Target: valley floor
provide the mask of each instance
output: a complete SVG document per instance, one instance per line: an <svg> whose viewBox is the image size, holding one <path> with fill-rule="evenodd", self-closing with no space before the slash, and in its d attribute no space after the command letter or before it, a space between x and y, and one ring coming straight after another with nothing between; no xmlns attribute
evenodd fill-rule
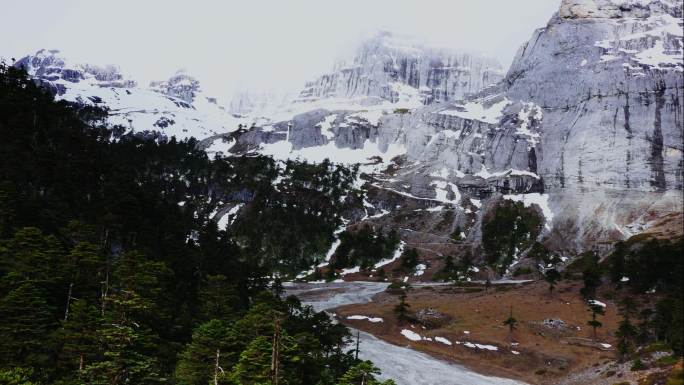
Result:
<svg viewBox="0 0 684 385"><path fill-rule="evenodd" d="M446 319L428 328L414 322L398 323L393 311L398 301L398 296L386 293L377 294L370 303L341 306L334 310L341 321L351 327L362 330L393 344L412 348L443 359L462 364L480 373L517 379L533 384L557 384L582 373L586 381L588 373L593 372L595 379L604 378L611 384L629 379L634 375L628 368L605 369L614 361L614 333L620 319L617 307L613 302L602 299L607 304L605 316L600 317L603 326L598 332L598 342L593 342L592 331L586 324L590 317L586 303L579 294L580 283L564 282L550 296L547 284L540 282L518 285L499 285L484 292L480 287L419 286L410 290L407 300L412 312L430 308ZM510 343L508 329L502 322L509 317L511 305L518 324ZM357 316L376 318L374 322ZM581 381L571 383L599 383Z"/></svg>

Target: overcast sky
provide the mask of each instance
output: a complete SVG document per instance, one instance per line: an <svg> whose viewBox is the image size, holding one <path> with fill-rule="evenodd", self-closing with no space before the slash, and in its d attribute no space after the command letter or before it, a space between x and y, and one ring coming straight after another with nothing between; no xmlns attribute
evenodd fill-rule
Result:
<svg viewBox="0 0 684 385"><path fill-rule="evenodd" d="M258 89L298 88L302 83L325 71L361 37L381 29L418 36L435 45L480 51L495 57L507 68L519 45L528 40L535 29L543 26L558 8L561 0L235 0L0 0L0 57L18 58L42 48L58 49L71 60L96 64L117 64L124 72L145 85L151 80L167 78L182 67L195 75L209 93L225 98L238 88L247 87Z"/></svg>

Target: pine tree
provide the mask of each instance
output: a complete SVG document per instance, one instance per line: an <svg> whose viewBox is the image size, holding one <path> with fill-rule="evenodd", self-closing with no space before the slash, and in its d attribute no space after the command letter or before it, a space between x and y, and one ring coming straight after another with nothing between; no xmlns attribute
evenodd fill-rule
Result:
<svg viewBox="0 0 684 385"><path fill-rule="evenodd" d="M273 280L272 284L271 285L271 290L274 295L279 298L281 297L284 292L284 289L282 280L280 276L276 276Z"/></svg>
<svg viewBox="0 0 684 385"><path fill-rule="evenodd" d="M414 248L407 248L402 254L400 258L400 264L401 268L405 271L410 271L416 267L418 263L418 251Z"/></svg>
<svg viewBox="0 0 684 385"><path fill-rule="evenodd" d="M561 276L559 272L554 268L548 270L544 273L544 277L545 281L549 284L549 294L552 294L555 287L558 281L560 280Z"/></svg>
<svg viewBox="0 0 684 385"><path fill-rule="evenodd" d="M452 255L447 255L445 258L445 262L444 266L442 270L444 272L445 276L450 277L450 276L456 269L456 267L454 263L454 259Z"/></svg>
<svg viewBox="0 0 684 385"><path fill-rule="evenodd" d="M47 368L51 366L50 352L53 347L53 341L50 337L52 331L57 323L54 315L54 309L49 306L45 298L45 292L37 285L30 281L26 281L0 300L0 365L13 366L30 366L37 370Z"/></svg>
<svg viewBox="0 0 684 385"><path fill-rule="evenodd" d="M97 359L99 352L98 335L97 331L102 323L99 310L82 298L73 302L68 320L62 322L62 328L57 331L57 341L61 346L61 350L57 360L60 367L69 371L78 370L79 373L83 372L86 366Z"/></svg>
<svg viewBox="0 0 684 385"><path fill-rule="evenodd" d="M237 362L238 358L234 335L228 323L222 320L213 319L201 325L194 331L192 339L181 355L175 371L176 382L180 385L205 385L211 382L216 371L223 373L228 370Z"/></svg>
<svg viewBox="0 0 684 385"><path fill-rule="evenodd" d="M597 341L597 329L604 325L599 321L598 322L597 316L605 314L604 307L594 302L590 302L589 309L591 313L591 320L587 322L588 326L592 327L593 331L593 337L594 341Z"/></svg>
<svg viewBox="0 0 684 385"><path fill-rule="evenodd" d="M511 343L512 345L513 339L513 333L517 328L518 321L517 320L513 315L513 308L511 305L510 310L510 312L509 317L505 320L503 321L503 325L507 326L509 330L509 343Z"/></svg>
<svg viewBox="0 0 684 385"><path fill-rule="evenodd" d="M586 300L587 299L595 296L596 290L601 283L601 272L600 268L598 264L598 256L592 252L591 254L585 257L587 264L582 272L582 277L584 285L580 292Z"/></svg>
<svg viewBox="0 0 684 385"><path fill-rule="evenodd" d="M630 315L626 313L623 316L623 320L619 323L618 330L616 331L616 335L618 338L617 349L621 360L625 360L634 350L634 341L637 335L637 329L631 322Z"/></svg>
<svg viewBox="0 0 684 385"><path fill-rule="evenodd" d="M267 384L271 383L271 369L272 349L271 340L267 337L264 336L256 338L249 343L246 348L241 354L238 362L233 369L229 377L237 383L244 385L252 385Z"/></svg>
<svg viewBox="0 0 684 385"><path fill-rule="evenodd" d="M166 379L159 374L159 363L156 358L154 338L148 330L137 327L135 322L124 324L117 322L105 326L98 331L98 336L102 343L103 355L102 359L86 366L83 376L87 378L88 384L97 385L109 385L132 384L149 385L166 383Z"/></svg>
<svg viewBox="0 0 684 385"><path fill-rule="evenodd" d="M101 360L86 366L85 375L91 383L114 385L129 383L144 384L155 384L166 381L159 373L160 366L157 358L159 354L159 338L145 323L158 318L158 310L161 303L159 296L161 292L160 282L168 275L168 269L161 263L148 261L142 253L128 252L120 256L114 270L113 282L115 290L106 298L107 304L103 325L98 331L98 339L101 343L100 349L103 353Z"/></svg>
<svg viewBox="0 0 684 385"><path fill-rule="evenodd" d="M235 320L237 317L237 311L240 301L234 284L231 284L225 276L221 275L212 276L208 275L199 293L200 306L199 313L201 320L206 321L213 319L228 320Z"/></svg>
<svg viewBox="0 0 684 385"><path fill-rule="evenodd" d="M19 230L14 234L13 238L6 242L5 247L0 248L0 265L7 273L0 282L0 289L10 290L19 286L29 280L45 289L47 302L54 306L57 299L56 293L61 287L60 283L64 281L64 267L59 262L63 260L64 250L54 236L45 236L39 228L27 227Z"/></svg>
<svg viewBox="0 0 684 385"><path fill-rule="evenodd" d="M454 242L459 243L462 241L462 232L461 227L457 225L451 235L451 238Z"/></svg>
<svg viewBox="0 0 684 385"><path fill-rule="evenodd" d="M462 256L460 260L458 270L462 270L464 277L469 278L472 274L472 269L474 266L473 258L470 249L467 249L463 256ZM455 273L458 274L458 272Z"/></svg>
<svg viewBox="0 0 684 385"><path fill-rule="evenodd" d="M391 380L387 380L383 382L379 382L374 376L381 374L380 370L369 361L363 361L352 367L340 378L338 385L395 385L394 381Z"/></svg>
<svg viewBox="0 0 684 385"><path fill-rule="evenodd" d="M18 367L12 368L0 368L0 384L7 385L39 385L38 383L31 380L34 371L30 369Z"/></svg>
<svg viewBox="0 0 684 385"><path fill-rule="evenodd" d="M406 295L406 290L403 290L399 297L399 303L395 306L394 311L395 314L400 323L408 320L408 312L410 305L406 303L407 293Z"/></svg>
<svg viewBox="0 0 684 385"><path fill-rule="evenodd" d="M489 277L485 280L484 289L485 293L489 291L488 290L492 285L492 283Z"/></svg>
<svg viewBox="0 0 684 385"><path fill-rule="evenodd" d="M612 282L619 288L622 284L621 280L625 276L626 268L626 260L627 248L624 242L620 241L615 244L615 248L609 259L610 265L610 277Z"/></svg>
<svg viewBox="0 0 684 385"><path fill-rule="evenodd" d="M540 280L544 274L545 261L548 257L549 253L548 249L540 242L535 242L528 253L527 256L535 262L535 266L539 276Z"/></svg>
<svg viewBox="0 0 684 385"><path fill-rule="evenodd" d="M105 263L97 246L88 242L80 242L70 251L66 258L65 271L68 280L66 284L64 320L68 320L71 302L75 296L81 299L88 299L94 301L97 299L97 294L101 286L102 277L101 275L104 271Z"/></svg>

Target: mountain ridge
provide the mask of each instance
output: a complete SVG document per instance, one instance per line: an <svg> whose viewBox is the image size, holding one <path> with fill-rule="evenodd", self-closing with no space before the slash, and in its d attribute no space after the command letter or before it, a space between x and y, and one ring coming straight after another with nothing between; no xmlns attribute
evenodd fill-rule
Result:
<svg viewBox="0 0 684 385"><path fill-rule="evenodd" d="M264 111L272 98L282 105L261 116L232 116L221 128L179 133L183 136L198 135L207 151L238 155L260 153L282 160L294 158L318 162L324 158L343 163L362 163L361 171L375 176L367 186L429 206L428 223L450 213L449 232L462 229L468 241L480 248L482 234L479 228L488 213L502 201L512 201L536 208L546 224L539 238L560 252L572 253L622 239L648 229L658 217L681 208L682 176L682 136L683 62L677 57L682 48L682 9L673 0L563 0L558 12L521 47L505 76L488 58L472 58L476 82L449 82L467 72L443 50L432 51L415 42L395 42L392 34L382 33L361 44L350 66L339 62L332 71L307 84L291 102L269 96L262 102L239 97L230 104L248 114L255 105ZM169 81L152 85L187 104L201 88L185 75L178 76L181 89L171 91ZM386 212L391 206L385 198L368 204L377 212ZM444 82L429 83L437 73ZM390 210L389 218L403 214Z"/></svg>

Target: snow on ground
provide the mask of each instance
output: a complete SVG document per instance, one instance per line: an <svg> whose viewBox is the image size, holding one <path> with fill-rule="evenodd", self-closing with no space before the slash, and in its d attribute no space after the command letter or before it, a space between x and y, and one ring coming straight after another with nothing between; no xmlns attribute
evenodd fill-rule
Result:
<svg viewBox="0 0 684 385"><path fill-rule="evenodd" d="M450 109L439 112L441 114L460 117L465 119L476 120L491 124L497 124L502 115L503 109L511 103L508 99L505 99L486 108L483 103L477 102L471 102L460 105L454 105L455 109Z"/></svg>
<svg viewBox="0 0 684 385"><path fill-rule="evenodd" d="M464 342L463 345L469 348L475 348L485 350L494 351L498 351L498 347L493 345L481 344L474 343L468 342Z"/></svg>
<svg viewBox="0 0 684 385"><path fill-rule="evenodd" d="M444 179L448 179L448 178L450 174L449 170L447 167L443 167L438 171L434 171L429 175L432 177L440 178Z"/></svg>
<svg viewBox="0 0 684 385"><path fill-rule="evenodd" d="M360 332L360 348L359 357L364 360L370 360L382 370L381 380L392 379L399 385L525 385L518 381L496 377L492 377L481 375L459 365L437 359L426 354L404 347L394 345L381 340L367 333ZM316 311L320 311L344 305L369 302L374 295L386 289L388 283L370 282L346 282L344 283L325 283L317 285L285 284L287 295L305 295L309 293L315 294L301 298L306 305L312 305ZM319 295L325 293L330 295Z"/></svg>
<svg viewBox="0 0 684 385"><path fill-rule="evenodd" d="M415 269L414 276L422 276L424 273L427 267L426 265L421 263L422 264L418 264Z"/></svg>
<svg viewBox="0 0 684 385"><path fill-rule="evenodd" d="M315 146L294 150L291 142L283 141L267 144L262 144L260 153L264 155L271 156L275 159L284 161L290 159L297 159L314 163L320 163L325 159L329 159L332 163L351 164L368 162L369 158L378 157L382 159L383 163L387 163L393 158L400 155L404 155L407 151L404 145L397 143L391 143L385 152L380 149L378 144L368 139L364 142L364 147L360 149L342 148L337 147L334 142L329 142L322 146Z"/></svg>
<svg viewBox="0 0 684 385"><path fill-rule="evenodd" d="M431 184L435 190L436 196L435 200L445 203L450 204L458 205L461 199L461 195L457 187L454 183L443 181L432 181ZM453 195L453 199L448 199L449 193L449 189Z"/></svg>
<svg viewBox="0 0 684 385"><path fill-rule="evenodd" d="M536 147L541 137L539 133L533 132L530 129L530 119L533 118L541 121L543 112L540 107L533 103L525 103L518 114L518 120L520 123L516 130L516 134L526 137L528 142L530 143L530 147Z"/></svg>
<svg viewBox="0 0 684 385"><path fill-rule="evenodd" d="M62 95L56 97L60 99L97 105L105 105L110 109L108 122L113 125L120 125L130 130L139 131L155 130L163 133L168 137L174 136L179 139L194 137L198 139L202 139L216 134L233 132L238 129L239 124L247 125L247 118L237 118L227 113L216 104L208 102L207 97L199 93L191 105L181 100L151 90L136 87L132 88L100 87L93 79L86 79L77 83L73 83L60 79L52 83L63 85L67 91ZM92 102L99 99L99 103Z"/></svg>
<svg viewBox="0 0 684 385"><path fill-rule="evenodd" d="M682 66L684 63L684 59L682 58L681 49L676 55L672 55L669 50L665 49L662 40L657 40L653 47L642 51L635 55L635 58L639 63L657 67L661 65L677 65Z"/></svg>
<svg viewBox="0 0 684 385"><path fill-rule="evenodd" d="M321 133L323 135L329 140L335 139L334 138L335 134L332 130L332 123L336 120L337 116L337 114L332 114L325 117L324 120L317 124L318 127L320 127Z"/></svg>
<svg viewBox="0 0 684 385"><path fill-rule="evenodd" d="M421 341L422 339L422 337L418 334L412 331L407 329L403 329L401 332L402 335L408 339L412 341Z"/></svg>
<svg viewBox="0 0 684 385"><path fill-rule="evenodd" d="M357 112L356 117L366 120L370 123L377 126L382 115L388 113L392 113L397 109L413 109L422 107L418 90L405 84L396 82L390 84L394 91L398 93L396 102L392 102L376 97L362 96L353 98L341 97L303 99L301 98L271 113L266 119L270 122L276 122L292 120L294 116L306 112L318 109L324 109L330 111L338 111Z"/></svg>
<svg viewBox="0 0 684 385"><path fill-rule="evenodd" d="M600 301L593 299L589 300L588 301L588 302L590 305L597 306L601 307L606 308L607 305L604 303Z"/></svg>
<svg viewBox="0 0 684 385"><path fill-rule="evenodd" d="M423 211L432 212L438 212L444 210L445 207L441 205L437 206L436 206L429 208L428 208Z"/></svg>
<svg viewBox="0 0 684 385"><path fill-rule="evenodd" d="M230 155L230 149L235 145L236 141L232 138L230 141L226 141L222 138L216 138L212 143L205 151L210 155L217 154Z"/></svg>
<svg viewBox="0 0 684 385"><path fill-rule="evenodd" d="M379 323L383 322L383 319L378 317L371 317L360 315L352 315L352 316L345 317L350 320L366 320L372 323Z"/></svg>
<svg viewBox="0 0 684 385"><path fill-rule="evenodd" d="M616 59L626 53L630 59L640 64L655 67L665 66L670 67L674 66L680 72L684 66L684 59L682 49L681 39L684 35L684 29L682 29L682 20L666 13L654 13L646 19L640 21L632 27L633 33L623 35L613 39L598 41L593 45L609 51L602 56L602 61ZM639 51L627 49L635 44L632 42L640 40L649 42L649 47ZM678 38L680 42L677 46L665 48L664 39L673 37ZM639 2L644 5L651 0L613 0L613 4L619 2L633 4ZM635 68L626 63L628 68Z"/></svg>
<svg viewBox="0 0 684 385"><path fill-rule="evenodd" d="M338 235L345 231L348 221L344 221L344 223L337 228L333 233L335 240L332 244L330 248L326 253L324 260L318 267L322 267L327 265L337 249L341 243Z"/></svg>
<svg viewBox="0 0 684 385"><path fill-rule="evenodd" d="M434 338L435 340L436 341L449 346L452 346L452 342L447 339L439 336Z"/></svg>
<svg viewBox="0 0 684 385"><path fill-rule="evenodd" d="M489 172L485 166L481 164L481 169L476 173L472 175L478 176L484 179L495 177L505 177L510 175L519 176L530 176L539 179L540 177L536 174L532 172L524 170L510 169L504 171L496 172Z"/></svg>
<svg viewBox="0 0 684 385"><path fill-rule="evenodd" d="M405 247L405 243L404 241L400 241L399 245L395 251L394 252L392 257L391 258L382 260L378 262L374 265L374 268L377 269L384 266L389 264L399 259L401 256L403 252Z"/></svg>
<svg viewBox="0 0 684 385"><path fill-rule="evenodd" d="M376 184L372 184L372 186L381 189L392 192L405 197L417 200L431 201L435 201L442 202L439 200L434 198L430 198L420 197L401 191L380 185Z"/></svg>
<svg viewBox="0 0 684 385"><path fill-rule="evenodd" d="M360 266L356 266L356 267L342 269L344 270L340 273L342 276L350 274L359 273L360 271Z"/></svg>
<svg viewBox="0 0 684 385"><path fill-rule="evenodd" d="M553 219L553 213L550 208L548 200L549 198L548 194L532 193L527 194L518 194L504 195L503 198L505 199L523 203L525 207L529 207L534 204L538 206L542 211L545 218L545 226L547 230L551 228L551 224Z"/></svg>
<svg viewBox="0 0 684 385"><path fill-rule="evenodd" d="M368 110L363 111L347 116L347 118L359 118L366 121L371 125L378 126L380 121L381 117L386 114L386 110L375 109L377 110L372 110L368 111Z"/></svg>
<svg viewBox="0 0 684 385"><path fill-rule="evenodd" d="M228 227L233 224L233 223L237 217L237 213L244 205L244 203L239 203L234 206L225 214L221 217L217 223L218 230L224 230Z"/></svg>

